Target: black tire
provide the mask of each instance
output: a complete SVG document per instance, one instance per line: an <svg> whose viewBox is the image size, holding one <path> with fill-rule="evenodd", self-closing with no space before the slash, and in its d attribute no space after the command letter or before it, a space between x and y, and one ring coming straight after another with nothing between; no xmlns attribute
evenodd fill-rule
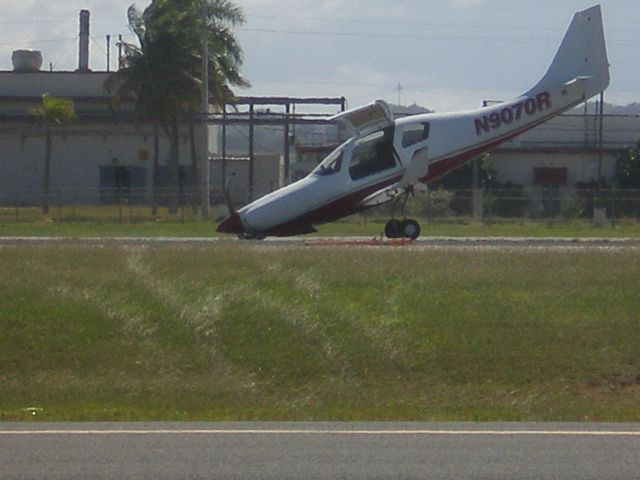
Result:
<svg viewBox="0 0 640 480"><path fill-rule="evenodd" d="M409 239L414 240L420 236L421 230L419 223L415 220L409 219L401 222L400 229L402 236Z"/></svg>
<svg viewBox="0 0 640 480"><path fill-rule="evenodd" d="M392 219L386 223L384 231L386 237L390 239L401 238L402 234L401 222L397 220Z"/></svg>

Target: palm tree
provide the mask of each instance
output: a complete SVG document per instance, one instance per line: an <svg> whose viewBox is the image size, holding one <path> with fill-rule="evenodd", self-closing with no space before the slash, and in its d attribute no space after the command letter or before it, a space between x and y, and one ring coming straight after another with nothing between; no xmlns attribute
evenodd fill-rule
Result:
<svg viewBox="0 0 640 480"><path fill-rule="evenodd" d="M111 78L107 86L117 98L127 97L135 99L137 111L142 117L155 123L170 141L169 164L170 212L177 212L180 125L192 120L199 104L202 84L202 59L200 46L206 20L210 53L208 61L210 77L209 88L217 106L234 98L227 84L244 87L248 85L238 70L242 62L242 51L233 34L231 27L242 23L244 19L241 10L228 0L153 0L150 6L141 13L133 4L128 11L129 26L137 37L140 45L124 44L124 67ZM192 148L192 163L195 167L195 152Z"/></svg>
<svg viewBox="0 0 640 480"><path fill-rule="evenodd" d="M42 210L45 215L49 213L49 197L51 178L52 148L52 127L71 122L75 117L75 108L72 100L50 96L47 92L42 97L41 104L31 110L31 114L35 116L45 127L45 139L46 137L43 187Z"/></svg>

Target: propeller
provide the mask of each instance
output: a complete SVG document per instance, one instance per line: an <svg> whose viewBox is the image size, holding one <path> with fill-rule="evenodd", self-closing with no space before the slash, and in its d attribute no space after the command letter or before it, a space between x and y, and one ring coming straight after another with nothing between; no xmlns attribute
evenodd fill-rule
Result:
<svg viewBox="0 0 640 480"><path fill-rule="evenodd" d="M235 176L235 172L230 175L227 178L225 182L224 193L226 203L229 211L229 215L233 215L237 213L237 211L234 206L231 197L229 190L229 187L231 182Z"/></svg>

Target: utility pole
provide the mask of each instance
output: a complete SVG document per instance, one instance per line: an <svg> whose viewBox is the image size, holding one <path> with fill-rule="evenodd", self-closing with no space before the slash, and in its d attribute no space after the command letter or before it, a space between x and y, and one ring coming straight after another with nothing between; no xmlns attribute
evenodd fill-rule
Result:
<svg viewBox="0 0 640 480"><path fill-rule="evenodd" d="M204 220L209 220L210 200L210 174L209 151L209 130L208 126L209 108L209 75L208 64L209 57L208 34L208 4L206 0L203 4L202 21L203 21L202 44L202 109L203 113L202 122L202 152L201 181L201 215Z"/></svg>
<svg viewBox="0 0 640 480"><path fill-rule="evenodd" d="M401 98L402 92L404 88L402 87L401 83L398 83L396 89L398 93L398 106L401 106Z"/></svg>

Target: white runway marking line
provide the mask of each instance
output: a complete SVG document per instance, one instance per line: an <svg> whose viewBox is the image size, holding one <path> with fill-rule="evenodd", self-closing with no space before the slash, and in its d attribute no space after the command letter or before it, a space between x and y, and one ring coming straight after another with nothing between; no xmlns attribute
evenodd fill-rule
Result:
<svg viewBox="0 0 640 480"><path fill-rule="evenodd" d="M553 436L586 437L640 437L640 431L584 431L523 430L323 430L281 429L169 429L146 430L138 429L119 430L115 429L93 430L69 430L58 429L54 430L0 430L0 437L5 436L67 435L88 436L147 435L285 435L364 436Z"/></svg>

